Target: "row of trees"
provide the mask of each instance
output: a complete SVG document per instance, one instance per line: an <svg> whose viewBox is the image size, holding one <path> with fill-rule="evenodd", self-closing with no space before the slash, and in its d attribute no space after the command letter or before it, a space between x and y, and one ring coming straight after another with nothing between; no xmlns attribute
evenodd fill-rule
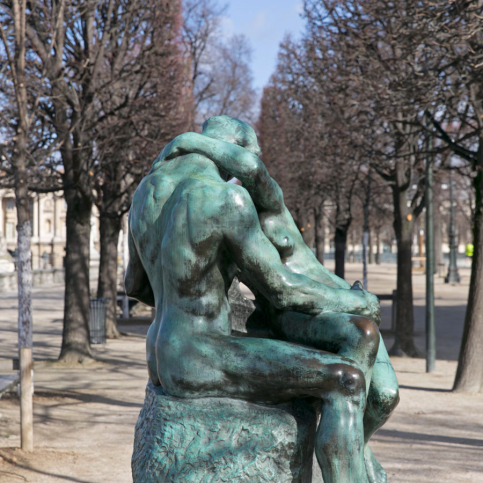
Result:
<svg viewBox="0 0 483 483"><path fill-rule="evenodd" d="M413 341L414 327L411 273L411 247L414 228L424 208L425 162L428 156L434 156L436 169L454 169L469 177L473 187L474 210L473 219L475 249L464 335L455 389L476 392L482 387L483 367L483 299L480 294L483 282L483 174L483 76L483 3L479 0L422 2L411 0L304 0L306 31L302 41L295 42L288 38L281 44L277 69L263 95L259 127L263 157L286 193L287 201L303 227L309 212L317 227L322 216L324 203L329 200L334 207L336 274L344 276L344 253L356 198L365 199L366 217L373 210L372 219L383 219L380 213L388 204L392 205L394 231L397 240L398 262L397 289L398 294L396 339L392 354L414 356L419 355ZM426 147L429 136L435 138L435 148L430 154Z"/></svg>
<svg viewBox="0 0 483 483"><path fill-rule="evenodd" d="M225 37L220 26L224 10L215 0L168 1L164 0L50 0L44 1L0 0L1 186L15 188L18 218L19 282L19 321L21 344L31 345L30 248L30 193L63 190L67 205L67 238L65 312L61 361L80 362L92 358L89 342L89 242L92 205L99 209L101 226L101 265L97 295L111 298L108 316L108 335L116 337L115 318L117 246L122 217L128 209L133 190L163 145L177 133L195 128L209 115L228 114L253 122L255 92L251 87L250 50L243 36ZM398 326L393 353L414 356L411 269L412 232L424 207L425 157L435 155L437 169L457 169L470 179L473 187L475 251L463 345L455 388L476 391L481 387L483 364L479 343L483 336L483 300L479 295L483 279L483 196L483 166L482 0L441 2L370 0L304 0L306 34L300 43L287 38L281 46L277 70L263 94L258 125L264 160L282 185L289 205L303 228L311 224L319 258L323 258L325 206L333 205L337 274L343 276L347 238L357 206L361 206L365 233L371 219L375 233L379 233L391 212L398 248ZM434 153L427 153L427 137L436 137Z"/></svg>
<svg viewBox="0 0 483 483"><path fill-rule="evenodd" d="M15 189L18 221L19 322L21 345L32 346L30 237L31 233L30 196L35 192L63 191L67 205L64 326L60 361L83 362L93 358L89 341L89 246L92 208L95 204L100 214L101 248L98 296L111 298L107 316L108 337L119 336L115 324L117 275L117 248L122 219L129 207L134 189L164 145L179 133L195 128L207 116L225 113L249 118L254 97L249 66L250 49L244 37L223 38L220 21L224 11L215 0L189 0L185 2L162 0L49 0L45 1L1 0L0 5L0 90L1 186Z"/></svg>

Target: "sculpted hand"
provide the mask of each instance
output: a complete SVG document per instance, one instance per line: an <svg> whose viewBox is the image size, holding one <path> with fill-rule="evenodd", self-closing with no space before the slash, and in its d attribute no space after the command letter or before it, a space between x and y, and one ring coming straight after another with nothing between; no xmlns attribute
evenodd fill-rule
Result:
<svg viewBox="0 0 483 483"><path fill-rule="evenodd" d="M373 294L364 290L361 283L357 280L350 289L356 291L361 291L361 296L365 299L366 303L364 308L357 314L366 317L372 320L380 327L381 319L380 306L379 299Z"/></svg>
<svg viewBox="0 0 483 483"><path fill-rule="evenodd" d="M185 133L180 135L175 138L163 149L162 156L164 159L169 160L177 157L187 152L187 147L190 143L190 133Z"/></svg>

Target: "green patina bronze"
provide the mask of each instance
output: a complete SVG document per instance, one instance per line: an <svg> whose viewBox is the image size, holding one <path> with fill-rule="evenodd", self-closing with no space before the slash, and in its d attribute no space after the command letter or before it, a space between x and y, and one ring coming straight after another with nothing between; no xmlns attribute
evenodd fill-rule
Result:
<svg viewBox="0 0 483 483"><path fill-rule="evenodd" d="M240 399L254 404L278 405L302 398L322 402L322 412L315 438L315 452L326 483L384 483L387 477L367 444L369 439L386 421L398 402L398 384L384 344L379 334L380 310L377 297L363 290L358 281L352 286L323 267L305 244L284 202L281 189L269 175L258 155L260 151L254 131L247 124L227 116L218 116L205 121L202 134L186 133L176 138L164 148L135 193L129 217L130 230L129 239L130 260L125 282L127 294L156 308L156 318L149 330L147 340L147 360L150 380L170 397L187 399L214 398ZM256 296L256 310L250 317L267 329L267 337L244 336L232 331L227 293L235 276L247 284ZM225 181L231 176L241 180L243 187ZM198 481L194 477L181 481Z"/></svg>

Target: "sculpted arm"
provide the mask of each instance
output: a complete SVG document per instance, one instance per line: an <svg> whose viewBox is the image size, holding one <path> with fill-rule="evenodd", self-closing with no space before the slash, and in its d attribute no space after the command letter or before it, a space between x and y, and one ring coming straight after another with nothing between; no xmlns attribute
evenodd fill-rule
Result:
<svg viewBox="0 0 483 483"><path fill-rule="evenodd" d="M282 191L278 185L270 176L265 166L259 157L248 150L236 144L215 139L198 133L188 132L178 136L164 148L161 155L164 159L168 160L187 153L194 153L206 156L213 161L216 165L241 181L250 194L256 206L279 213L284 206Z"/></svg>
<svg viewBox="0 0 483 483"><path fill-rule="evenodd" d="M284 260L284 264L290 271L302 274L311 279L342 289L348 289L352 286L343 279L339 277L326 268L319 262L311 249L307 246L288 209L284 206L280 213L276 216L273 216L269 213L261 213L260 218L264 232L276 233L278 227L283 227L283 231L293 239L293 253ZM273 224L273 227L269 227L268 224Z"/></svg>
<svg viewBox="0 0 483 483"><path fill-rule="evenodd" d="M129 215L128 245L129 249L129 261L124 281L126 294L130 297L134 298L147 305L153 307L155 306L154 294L147 275L145 271L135 245L131 230L131 212Z"/></svg>
<svg viewBox="0 0 483 483"><path fill-rule="evenodd" d="M358 291L338 289L314 281L302 275L288 271L281 261L278 253L261 229L255 207L245 189L236 187L239 189L232 189L224 208L228 219L233 221L226 227L225 236L225 244L232 254L235 261L244 274L257 289L278 309L292 310L310 314L319 314L323 312L344 312L369 316L372 312L364 293Z"/></svg>
<svg viewBox="0 0 483 483"><path fill-rule="evenodd" d="M184 153L193 152L203 155L214 161L216 165L241 181L243 185L247 190L260 213L260 220L264 233L275 234L280 227L292 238L294 246L293 254L283 262L291 271L306 275L307 277L338 288L349 289L351 285L334 274L320 263L305 243L290 213L284 204L282 191L278 184L270 176L265 166L259 157L246 149L235 144L215 139L200 134L188 132L179 136L166 146L161 156L167 159L171 159Z"/></svg>

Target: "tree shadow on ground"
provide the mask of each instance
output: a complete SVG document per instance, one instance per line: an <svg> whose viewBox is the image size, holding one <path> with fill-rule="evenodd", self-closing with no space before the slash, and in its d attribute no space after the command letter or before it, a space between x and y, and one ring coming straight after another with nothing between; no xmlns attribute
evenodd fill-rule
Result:
<svg viewBox="0 0 483 483"><path fill-rule="evenodd" d="M470 446L483 447L483 440L479 439L457 437L440 435L436 435L412 432L402 431L396 430L380 429L377 433L378 436L382 436L401 439L408 439L416 441L444 443Z"/></svg>
<svg viewBox="0 0 483 483"><path fill-rule="evenodd" d="M34 401L36 397L49 398L62 398L71 399L86 403L95 403L125 407L136 408L141 409L143 405L142 403L135 403L111 398L97 394L90 394L73 391L64 390L60 391L52 391L36 391L34 397Z"/></svg>
<svg viewBox="0 0 483 483"><path fill-rule="evenodd" d="M27 465L16 463L10 463L14 466L21 469L37 473L38 474L44 475L58 479L62 481L69 481L77 483L95 483L87 480L82 480L77 478L64 475L60 474L53 473L40 470ZM16 473L0 470L0 474L6 474L10 475L19 480L24 481L30 481L28 478Z"/></svg>
<svg viewBox="0 0 483 483"><path fill-rule="evenodd" d="M449 393L453 391L450 389L434 388L422 387L403 385L399 385L399 388L402 389L424 391L434 392Z"/></svg>

